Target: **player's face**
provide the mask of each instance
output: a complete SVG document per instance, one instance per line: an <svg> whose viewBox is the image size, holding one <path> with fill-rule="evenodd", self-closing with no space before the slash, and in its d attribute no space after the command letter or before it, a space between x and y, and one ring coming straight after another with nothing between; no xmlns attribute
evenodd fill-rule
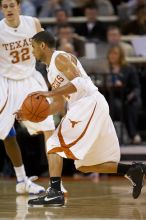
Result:
<svg viewBox="0 0 146 220"><path fill-rule="evenodd" d="M17 2L16 0L2 0L1 5L2 12L4 16L8 21L12 21L16 19L19 15L20 11L20 6Z"/></svg>
<svg viewBox="0 0 146 220"><path fill-rule="evenodd" d="M38 43L33 40L32 41L32 45L33 51L32 52L34 56L36 59L36 60L41 61L43 62L44 60L44 55L43 51L44 51L42 47L41 43Z"/></svg>

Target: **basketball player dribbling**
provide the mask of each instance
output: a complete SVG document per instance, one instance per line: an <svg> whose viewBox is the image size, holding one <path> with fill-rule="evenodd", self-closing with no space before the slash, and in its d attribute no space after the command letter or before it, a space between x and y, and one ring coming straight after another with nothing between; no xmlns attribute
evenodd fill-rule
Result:
<svg viewBox="0 0 146 220"><path fill-rule="evenodd" d="M4 15L4 19L0 20L0 137L4 142L5 148L7 153L13 164L17 179L16 192L20 194L26 193L33 194L37 194L45 191L44 187L38 185L32 182L30 178L27 177L25 171L19 146L16 140L16 134L15 130L13 126L15 119L14 113L19 109L27 95L32 92L40 90L42 91L46 91L47 87L45 82L41 74L35 70L35 59L31 52L32 47L31 44L31 39L33 35L42 30L38 19L26 16L20 15L20 0L1 0L0 3L1 9ZM60 190L60 186L62 166L63 162L62 158L53 154L49 158L49 166L51 187L53 187ZM53 118L54 117L50 116L45 120L37 124L36 123L26 122L25 124L31 134L36 133L39 131L43 131L46 140L51 136L55 128Z"/></svg>
<svg viewBox="0 0 146 220"><path fill-rule="evenodd" d="M48 79L52 86L52 91L48 92L40 91L34 94L38 96L50 97L52 101L50 105L50 115L56 114L59 111L64 108L64 103L63 99L65 98L67 102L67 112L60 124L53 134L47 142L47 147L48 155L53 153L65 158L69 158L75 160L75 165L77 169L83 172L112 173L120 174L128 178L132 182L133 188L133 192L132 194L135 199L140 195L143 184L143 182L146 172L146 165L141 163L125 164L119 163L120 159L120 151L118 139L111 119L109 113L109 108L105 99L98 89L87 75L77 58L70 54L60 51L55 50L55 38L51 33L43 31L36 34L32 39L33 53L37 60L39 60L47 65ZM62 192L54 189L50 189L45 196L40 197L28 201L28 204L34 206L48 206L53 205L60 206L64 206L64 197ZM23 114L19 116L23 118Z"/></svg>

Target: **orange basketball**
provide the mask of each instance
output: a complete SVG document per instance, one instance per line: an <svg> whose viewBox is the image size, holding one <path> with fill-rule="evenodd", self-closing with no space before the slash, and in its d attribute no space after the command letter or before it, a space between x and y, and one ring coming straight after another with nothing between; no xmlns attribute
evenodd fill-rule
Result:
<svg viewBox="0 0 146 220"><path fill-rule="evenodd" d="M46 98L42 96L39 96L37 97L33 95L29 96L27 96L22 105L21 110L23 118L32 122L40 122L46 119L49 114L50 110L50 105Z"/></svg>

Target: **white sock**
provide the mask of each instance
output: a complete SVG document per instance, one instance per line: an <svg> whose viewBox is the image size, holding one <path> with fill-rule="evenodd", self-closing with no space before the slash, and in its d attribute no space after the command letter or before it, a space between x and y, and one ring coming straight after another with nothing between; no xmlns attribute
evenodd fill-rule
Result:
<svg viewBox="0 0 146 220"><path fill-rule="evenodd" d="M21 167L14 167L15 172L18 183L19 182L24 180L26 176L26 171L25 173L24 165L19 166Z"/></svg>

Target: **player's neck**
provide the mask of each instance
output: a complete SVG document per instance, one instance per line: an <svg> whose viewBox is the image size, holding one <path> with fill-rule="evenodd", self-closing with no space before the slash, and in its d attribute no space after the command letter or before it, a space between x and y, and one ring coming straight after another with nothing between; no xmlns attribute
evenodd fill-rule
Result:
<svg viewBox="0 0 146 220"><path fill-rule="evenodd" d="M6 23L9 27L16 28L19 26L20 22L19 16L17 19L11 21L7 20L5 20Z"/></svg>
<svg viewBox="0 0 146 220"><path fill-rule="evenodd" d="M50 51L49 51L48 55L46 57L45 63L46 65L50 65L51 60L52 56L55 51L54 49Z"/></svg>

